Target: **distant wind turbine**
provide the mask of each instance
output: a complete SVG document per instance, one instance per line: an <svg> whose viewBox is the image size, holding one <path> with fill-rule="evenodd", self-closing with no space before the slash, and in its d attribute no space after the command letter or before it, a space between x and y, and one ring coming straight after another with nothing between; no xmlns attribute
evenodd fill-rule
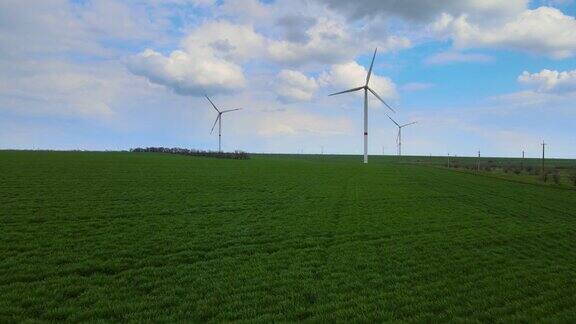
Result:
<svg viewBox="0 0 576 324"><path fill-rule="evenodd" d="M355 88L344 91L331 94L328 96L332 96L355 91L364 90L364 163L368 163L368 90L387 107L393 112L395 112L373 89L369 87L369 83L377 50L377 47L374 52L370 67L367 75L365 85L360 87Z"/></svg>
<svg viewBox="0 0 576 324"><path fill-rule="evenodd" d="M396 142L397 140L398 154L400 156L402 156L402 128L412 125L417 123L418 122L413 122L402 125L399 124L393 119L389 116L387 114L387 116L398 128L398 132Z"/></svg>
<svg viewBox="0 0 576 324"><path fill-rule="evenodd" d="M241 110L241 108L233 109L226 110L220 111L207 95L205 95L206 98L211 104L218 114L216 119L211 130L210 134L212 134L214 129L216 125L217 122L219 127L218 130L218 137L219 135L218 144L218 152L222 152L221 148L221 144L222 124L222 114L234 111Z"/></svg>

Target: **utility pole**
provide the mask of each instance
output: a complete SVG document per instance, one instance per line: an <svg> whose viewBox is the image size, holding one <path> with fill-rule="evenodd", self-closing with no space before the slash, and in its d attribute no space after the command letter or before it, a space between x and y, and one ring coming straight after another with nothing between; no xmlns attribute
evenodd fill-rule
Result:
<svg viewBox="0 0 576 324"><path fill-rule="evenodd" d="M545 148L547 144L543 141L541 145L542 145L542 173L544 173L545 165Z"/></svg>
<svg viewBox="0 0 576 324"><path fill-rule="evenodd" d="M480 170L480 163L481 153L482 152L478 151L477 167L477 172L481 171Z"/></svg>

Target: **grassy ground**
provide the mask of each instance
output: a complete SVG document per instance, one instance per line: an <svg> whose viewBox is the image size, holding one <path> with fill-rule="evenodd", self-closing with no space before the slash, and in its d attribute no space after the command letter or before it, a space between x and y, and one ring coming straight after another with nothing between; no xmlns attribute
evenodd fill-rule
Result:
<svg viewBox="0 0 576 324"><path fill-rule="evenodd" d="M456 170L475 173L486 176L490 176L503 179L520 182L576 189L576 161L568 159L546 159L545 164L545 169L546 177L544 177L542 170L542 159L505 158L483 157L478 160L476 157L450 157L450 167ZM405 163L425 165L430 165L440 167L448 167L448 157L435 157L407 156L399 158L390 156L385 158L385 160L400 163ZM481 171L476 171L479 164Z"/></svg>
<svg viewBox="0 0 576 324"><path fill-rule="evenodd" d="M192 321L354 320L371 321L396 320L421 321L444 320L488 321L576 321L576 190L525 184L415 164L393 164L389 158L373 158L370 165L361 165L359 157L256 156L250 160L238 161L143 153L68 153L0 152L0 322L31 320Z"/></svg>

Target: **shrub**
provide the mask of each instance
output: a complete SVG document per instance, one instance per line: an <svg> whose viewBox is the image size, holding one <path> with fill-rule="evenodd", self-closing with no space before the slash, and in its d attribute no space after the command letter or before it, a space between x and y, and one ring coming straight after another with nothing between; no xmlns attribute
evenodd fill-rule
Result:
<svg viewBox="0 0 576 324"><path fill-rule="evenodd" d="M574 175L573 173L570 177L570 181L571 180L573 185L576 186L576 172Z"/></svg>

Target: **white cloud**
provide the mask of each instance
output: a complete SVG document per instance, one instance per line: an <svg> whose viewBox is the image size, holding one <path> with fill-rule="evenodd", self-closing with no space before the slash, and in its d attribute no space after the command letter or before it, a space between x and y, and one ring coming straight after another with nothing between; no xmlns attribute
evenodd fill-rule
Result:
<svg viewBox="0 0 576 324"><path fill-rule="evenodd" d="M239 90L245 86L246 80L240 63L246 60L266 56L266 39L261 35L255 32L252 26L247 24L235 24L225 21L209 21L193 29L181 42L182 50L175 50L167 57L151 49L130 58L127 65L130 71L135 74L146 77L150 82L166 86L178 94L197 96L205 94L218 94L231 93Z"/></svg>
<svg viewBox="0 0 576 324"><path fill-rule="evenodd" d="M552 109L561 110L572 109L573 102L576 98L576 70L572 71L557 71L545 69L537 73L531 73L524 71L518 78L518 82L529 88L526 90L509 93L493 97L490 99L503 103L512 107L538 107L549 110Z"/></svg>
<svg viewBox="0 0 576 324"><path fill-rule="evenodd" d="M484 25L472 23L467 15L463 15L456 17L445 14L435 22L432 29L439 34L452 37L457 48L495 48L514 49L549 56L555 58L564 58L574 56L576 52L576 21L573 17L565 15L557 9L546 7L542 7L532 10L526 10L511 20L503 24L489 25Z"/></svg>
<svg viewBox="0 0 576 324"><path fill-rule="evenodd" d="M564 71L560 72L555 70L549 70L545 69L537 73L532 74L526 71L525 71L518 77L518 81L540 92L561 93L565 93L576 92L576 70L570 71Z"/></svg>
<svg viewBox="0 0 576 324"><path fill-rule="evenodd" d="M324 116L300 110L290 109L260 115L256 122L256 130L259 135L268 136L296 136L310 134L327 136L336 135L351 134L354 128L352 123L349 119L342 117Z"/></svg>
<svg viewBox="0 0 576 324"><path fill-rule="evenodd" d="M218 15L222 15L242 22L252 22L260 20L267 20L273 15L271 6L263 3L258 0L226 0L218 9Z"/></svg>
<svg viewBox="0 0 576 324"><path fill-rule="evenodd" d="M129 70L135 74L147 77L151 82L169 87L177 93L185 95L199 95L205 92L212 93L230 93L243 87L246 82L240 65L248 60L253 60L263 64L271 61L292 66L296 65L340 63L353 59L360 47L360 39L351 37L347 26L344 22L324 17L314 21L306 31L307 38L305 42L282 40L268 38L255 31L251 24L235 24L225 21L208 22L200 25L191 31L182 42L182 49L173 52L167 57L151 49L131 58L128 63ZM293 84L295 76L291 75L292 81L287 81L287 75L284 71L279 89L279 98L284 101L307 100L311 99L312 87L310 82L305 86L306 90ZM410 46L410 41L404 38L392 36L376 44L382 46L383 50ZM386 94L389 90L387 84L376 78L376 85L379 81ZM369 43L370 47L375 43Z"/></svg>
<svg viewBox="0 0 576 324"><path fill-rule="evenodd" d="M145 6L141 5L135 6L130 6L125 2L114 0L100 0L96 1L90 1L83 4L77 4L73 5L73 11L80 22L84 30L92 34L96 34L103 38L112 38L121 40L136 39L150 39L157 35L162 24L155 24Z"/></svg>
<svg viewBox="0 0 576 324"><path fill-rule="evenodd" d="M562 101L561 97L555 94L537 92L537 91L528 90L526 91L521 91L509 93L492 97L490 99L496 102L502 103L508 106L508 110L512 107L541 107L547 104L554 103L558 103Z"/></svg>
<svg viewBox="0 0 576 324"><path fill-rule="evenodd" d="M526 90L509 93L492 97L491 99L504 104L508 107L517 107L521 108L526 107L534 107L548 110L553 109L559 111L563 110L570 111L572 110L573 103L576 98L576 70L572 71L558 71L545 69L535 73L530 73L525 71L517 78L518 82L529 88Z"/></svg>
<svg viewBox="0 0 576 324"><path fill-rule="evenodd" d="M527 8L528 0L445 0L441 1L435 0L406 0L402 1L392 0L359 0L355 1L341 0L333 0L328 2L329 6L338 10L353 19L358 19L369 17L397 15L412 20L416 20L425 21L433 19L442 13L446 13L457 16L466 13L479 20L492 19L514 15ZM327 2L323 0L316 0L319 2Z"/></svg>
<svg viewBox="0 0 576 324"><path fill-rule="evenodd" d="M201 25L194 29L186 36L182 42L183 50L193 55L201 55L219 57L228 60L243 60L256 57L262 57L265 53L265 38L261 35L255 32L252 26L248 24L235 24L225 21L213 21Z"/></svg>
<svg viewBox="0 0 576 324"><path fill-rule="evenodd" d="M52 61L45 61L40 64L34 62L20 61L18 65L11 67L0 61L0 66L4 66L3 73L0 77L0 110L18 114L36 116L49 115L65 117L74 117L98 119L103 120L113 116L114 112L111 106L119 94L118 87L122 86L124 81L111 67L101 68L79 67L69 64Z"/></svg>
<svg viewBox="0 0 576 324"><path fill-rule="evenodd" d="M144 5L111 0L84 2L75 2L60 0L28 1L0 0L0 110L24 116L54 116L60 118L74 118L111 121L116 115L115 103L122 97L132 93L133 81L118 62L119 57L126 49L121 46L110 45L120 41L125 44L146 39L154 43L163 24L154 18L156 13L144 13Z"/></svg>
<svg viewBox="0 0 576 324"><path fill-rule="evenodd" d="M275 88L278 98L281 102L288 103L304 101L310 101L318 88L318 84L314 78L308 77L299 71L287 70L282 70L277 77Z"/></svg>
<svg viewBox="0 0 576 324"><path fill-rule="evenodd" d="M92 42L94 36L87 33L81 21L73 14L72 9L68 4L62 1L38 1L33 6L29 3L15 0L0 1L0 56L10 56L17 57L36 53L49 54L71 51L82 53L88 52L92 53L104 51L99 45Z"/></svg>
<svg viewBox="0 0 576 324"><path fill-rule="evenodd" d="M199 96L205 94L218 94L231 93L239 90L245 86L246 82L240 62L256 57L261 57L266 54L265 40L262 36L254 31L251 25L234 24L224 21L214 21L204 23L191 31L181 42L182 49L174 51L167 57L151 49L145 51L129 59L127 64L130 71L137 75L146 77L150 82L166 86L178 94L185 95Z"/></svg>
<svg viewBox="0 0 576 324"><path fill-rule="evenodd" d="M131 58L128 62L128 68L134 74L146 77L150 82L166 86L178 94L185 95L200 96L206 94L231 93L244 87L246 82L241 67L231 62L213 56L210 52L200 53L189 53L179 50L172 52L168 57L149 49Z"/></svg>
<svg viewBox="0 0 576 324"><path fill-rule="evenodd" d="M341 91L361 86L363 86L365 82L367 74L367 70L356 62L352 61L347 63L333 65L329 71L325 72L320 76L319 81L322 85L327 86L337 91ZM397 97L396 85L394 83L391 79L373 73L370 80L370 87L376 91L383 99L393 99Z"/></svg>
<svg viewBox="0 0 576 324"><path fill-rule="evenodd" d="M435 54L425 59L425 63L431 65L439 65L453 63L472 63L470 62L483 63L490 62L494 60L491 56L483 54L473 53L464 53L456 51L448 51Z"/></svg>
<svg viewBox="0 0 576 324"><path fill-rule="evenodd" d="M375 47L379 47L381 51L395 51L408 48L412 45L408 38L400 36L380 36L375 40L373 36L360 30L360 31L351 30L351 26L347 23L334 17L321 17L307 30L297 30L300 41L292 39L270 41L268 50L273 61L293 65L303 65L311 63L326 64L342 63L354 58L358 54L364 51L371 51ZM304 17L300 17L307 23L310 23Z"/></svg>
<svg viewBox="0 0 576 324"><path fill-rule="evenodd" d="M332 63L340 61L344 58L350 56L347 45L352 41L346 29L346 25L341 22L322 17L318 20L316 24L306 31L308 38L308 42L304 43L281 40L271 42L269 49L270 54L273 60L285 63L293 63L300 64L306 61Z"/></svg>

